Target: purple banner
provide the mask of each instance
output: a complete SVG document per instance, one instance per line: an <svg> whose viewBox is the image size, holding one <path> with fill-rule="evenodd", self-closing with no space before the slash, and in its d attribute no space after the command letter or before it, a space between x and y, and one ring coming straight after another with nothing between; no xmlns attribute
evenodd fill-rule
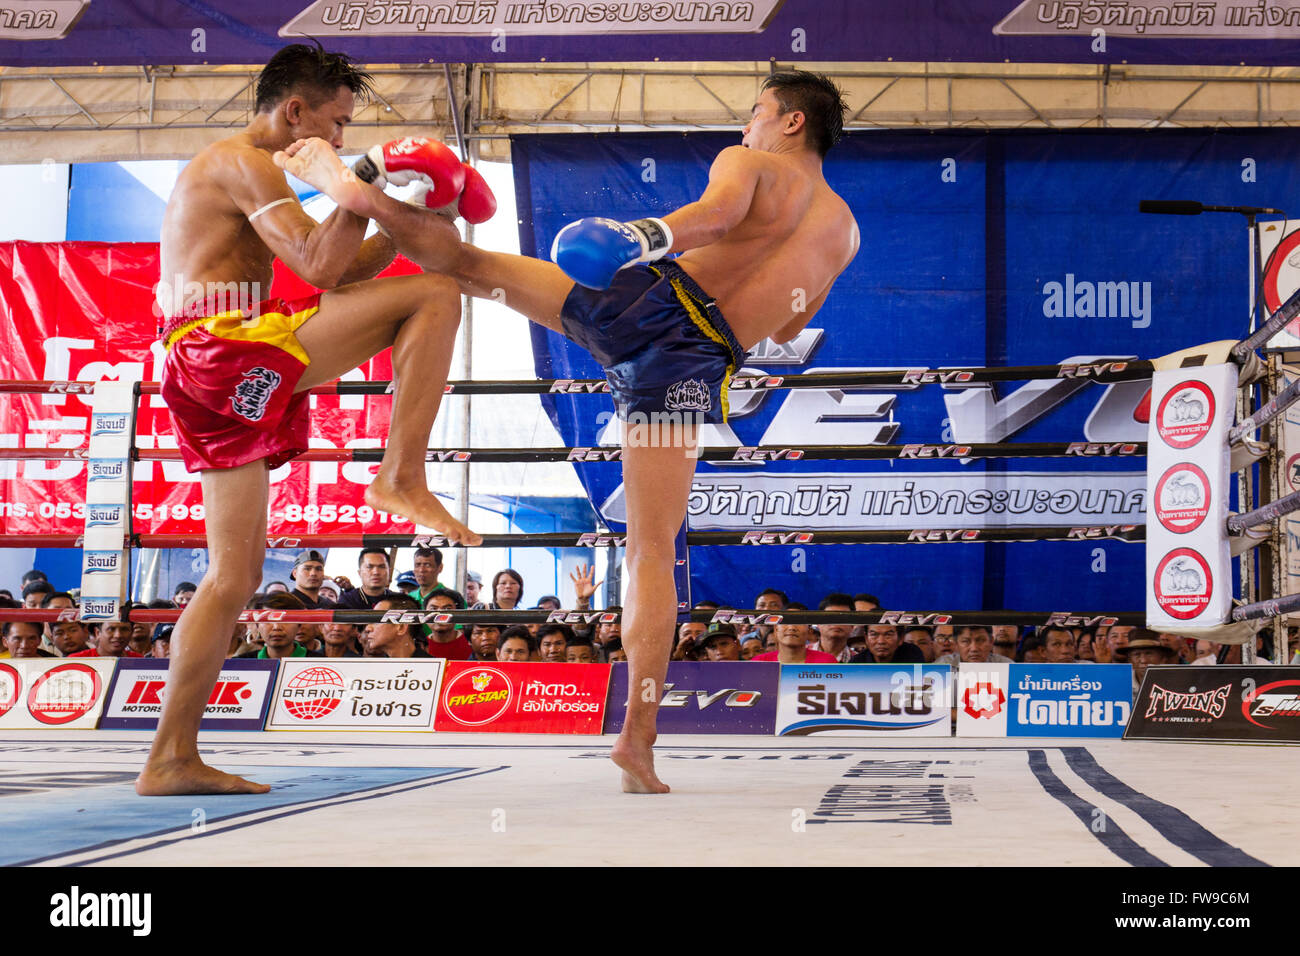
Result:
<svg viewBox="0 0 1300 956"><path fill-rule="evenodd" d="M408 0L170 0L144 0L130 4L96 0L0 0L0 64L14 66L125 64L259 64L283 44L310 35L365 62L546 62L731 60L736 61L937 61L1291 65L1300 53L1300 26L1289 7L1270 2L1143 0L938 0L923 4L861 0L857 2L802 0L753 0L749 2L685 2L681 0L617 0L412 2Z"/></svg>
<svg viewBox="0 0 1300 956"><path fill-rule="evenodd" d="M669 666L658 718L658 730L662 733L718 734L774 734L780 665L763 662L672 662ZM628 693L628 668L624 663L612 667L604 733L618 733L623 728Z"/></svg>

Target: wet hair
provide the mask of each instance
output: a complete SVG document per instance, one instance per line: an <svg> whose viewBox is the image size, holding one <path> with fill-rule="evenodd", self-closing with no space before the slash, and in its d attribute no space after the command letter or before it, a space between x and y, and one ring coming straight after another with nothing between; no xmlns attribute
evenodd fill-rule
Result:
<svg viewBox="0 0 1300 956"><path fill-rule="evenodd" d="M256 87L256 113L267 112L289 95L296 93L302 94L313 108L335 95L339 87L346 87L356 95L367 98L373 95L373 77L367 72L356 67L352 58L344 54L326 52L320 45L293 44L282 49L272 56L259 75Z"/></svg>
<svg viewBox="0 0 1300 956"><path fill-rule="evenodd" d="M841 91L825 75L803 71L793 71L771 74L763 84L763 90L773 90L782 114L798 111L804 113L807 142L823 158L842 135L844 116L848 108Z"/></svg>

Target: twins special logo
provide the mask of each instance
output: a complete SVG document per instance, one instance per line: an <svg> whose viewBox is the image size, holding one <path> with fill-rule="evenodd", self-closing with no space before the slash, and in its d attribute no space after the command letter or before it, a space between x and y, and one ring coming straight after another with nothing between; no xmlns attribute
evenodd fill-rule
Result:
<svg viewBox="0 0 1300 956"><path fill-rule="evenodd" d="M265 414L268 403L283 379L279 374L271 370L259 366L242 373L243 381L236 385L234 394L231 398L233 412L251 421L260 421Z"/></svg>
<svg viewBox="0 0 1300 956"><path fill-rule="evenodd" d="M1157 432L1162 440L1170 447L1182 449L1194 446L1208 433L1215 418L1216 405L1212 391L1207 385L1199 381L1189 381L1175 387L1169 391L1159 405L1156 417Z"/></svg>
<svg viewBox="0 0 1300 956"><path fill-rule="evenodd" d="M1283 680L1260 686L1242 698L1242 714L1250 722L1265 729L1271 730L1276 728L1259 722L1255 717L1300 717L1300 680ZM1290 688L1282 693L1281 688ZM0 701L1 708L4 701Z"/></svg>
<svg viewBox="0 0 1300 956"><path fill-rule="evenodd" d="M1157 566L1153 583L1157 603L1170 616L1180 620L1188 620L1201 614L1208 606L1213 590L1212 574L1208 563L1196 550L1189 548L1179 548L1166 555Z"/></svg>
<svg viewBox="0 0 1300 956"><path fill-rule="evenodd" d="M1189 692L1171 691L1155 683L1151 692L1145 717L1150 718L1181 710L1188 710L1205 714L1209 717L1216 719L1222 716L1226 709L1226 703L1232 689L1231 683L1224 685L1214 690L1201 692Z"/></svg>
<svg viewBox="0 0 1300 956"><path fill-rule="evenodd" d="M465 671L449 682L443 692L442 704L447 714L458 723L470 727L488 724L504 714L508 707L513 693L513 684L503 671L495 668L485 667Z"/></svg>
<svg viewBox="0 0 1300 956"><path fill-rule="evenodd" d="M1156 484L1154 506L1156 518L1165 529L1177 534L1185 534L1198 528L1209 513L1210 499L1210 482L1204 471L1196 465L1189 463L1179 463L1166 470Z"/></svg>
<svg viewBox="0 0 1300 956"><path fill-rule="evenodd" d="M704 382L699 380L684 380L676 383L669 388L666 394L665 403L666 408L670 410L687 410L710 411L712 407L710 390Z"/></svg>

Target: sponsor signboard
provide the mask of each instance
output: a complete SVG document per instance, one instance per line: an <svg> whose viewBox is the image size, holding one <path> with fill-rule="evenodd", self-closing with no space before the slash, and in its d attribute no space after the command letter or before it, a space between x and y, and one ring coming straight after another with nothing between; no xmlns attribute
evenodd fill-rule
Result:
<svg viewBox="0 0 1300 956"><path fill-rule="evenodd" d="M610 665L592 664L464 662L449 662L438 703L436 727L438 731L601 734L610 675Z"/></svg>
<svg viewBox="0 0 1300 956"><path fill-rule="evenodd" d="M267 730L433 730L435 704L445 662L441 659L359 659L295 658L281 660Z"/></svg>
<svg viewBox="0 0 1300 956"><path fill-rule="evenodd" d="M962 736L1053 737L1121 737L1131 711L1132 671L1128 664L989 664L961 664L957 680L957 735Z"/></svg>
<svg viewBox="0 0 1300 956"><path fill-rule="evenodd" d="M951 736L951 668L946 665L851 664L847 665L781 665L776 731L780 736L829 735Z"/></svg>
<svg viewBox="0 0 1300 956"><path fill-rule="evenodd" d="M1225 666L1153 666L1148 669L1133 708L1133 716L1124 735L1125 739L1223 740L1272 743L1300 743L1300 672L1291 667Z"/></svg>
<svg viewBox="0 0 1300 956"><path fill-rule="evenodd" d="M1224 622L1231 605L1232 591L1229 546L1226 529L1229 458L1226 440L1233 413L1231 398L1238 382L1235 366L1213 365L1160 371L1153 376L1152 413L1149 430L1147 545L1147 622L1153 629L1183 623L1209 625Z"/></svg>
<svg viewBox="0 0 1300 956"><path fill-rule="evenodd" d="M277 662L273 660L232 659L225 662L209 697L200 726L203 730L261 730L267 715ZM152 729L156 727L166 694L169 669L168 659L122 659L107 693L100 729Z"/></svg>
<svg viewBox="0 0 1300 956"><path fill-rule="evenodd" d="M92 729L96 726L105 700L105 691L117 663L114 658L62 659L39 658L0 660L0 729Z"/></svg>
<svg viewBox="0 0 1300 956"><path fill-rule="evenodd" d="M778 664L769 662L683 662L670 662L658 715L658 730L662 733L725 734L772 734L775 729L780 672ZM628 668L624 663L612 666L604 732L620 733L625 718L628 693Z"/></svg>

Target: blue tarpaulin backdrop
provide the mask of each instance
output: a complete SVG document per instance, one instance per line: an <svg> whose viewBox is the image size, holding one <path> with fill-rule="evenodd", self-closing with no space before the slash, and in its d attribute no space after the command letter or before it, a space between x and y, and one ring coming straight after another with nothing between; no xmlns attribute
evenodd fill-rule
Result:
<svg viewBox="0 0 1300 956"><path fill-rule="evenodd" d="M1270 129L1034 132L868 132L852 134L834 148L825 165L826 180L853 208L863 237L861 251L808 328L824 330L799 354L774 363L771 353L751 357L746 367L784 375L816 368L1044 365L1080 356L1151 358L1204 342L1242 336L1249 322L1248 234L1242 216L1161 217L1138 213L1140 199L1196 199L1207 203L1288 208L1300 192L1299 131ZM810 605L831 589L874 592L891 608L1136 610L1142 607L1143 546L1092 542L994 545L749 547L691 549L692 595L748 606L761 586L777 586ZM713 155L737 141L735 135L702 133L515 137L512 142L521 222L521 249L543 257L562 224L590 214L626 219L668 212L702 193ZM740 470L747 476L815 472L824 492L829 483L908 478L920 486L976 474L998 502L980 514L916 510L912 519L893 515L893 527L955 527L1005 524L1140 523L1141 459L1014 460L991 462L774 463ZM1145 440L1141 388L1088 384L1069 394L1048 393L1002 441ZM855 428L861 443L1000 440L969 433L953 435L955 391L892 389L891 439L876 418L827 426L810 420L804 443L837 443ZM1053 477L1100 488L1113 483L1115 508L1097 521L1057 514L1031 486ZM548 409L566 442L594 446L613 402L598 396L547 397ZM552 332L533 327L536 368L539 377L601 377L591 357ZM694 501L691 527L801 527L793 515L736 514L713 492ZM738 443L758 446L792 392L772 392L731 422ZM583 465L577 469L597 508L619 494L619 465ZM880 510L856 492L834 527L869 527ZM701 464L696 487L736 481L737 469ZM1004 418L1022 384L996 387L993 418ZM1017 481L1029 484L1022 500L1004 490Z"/></svg>

